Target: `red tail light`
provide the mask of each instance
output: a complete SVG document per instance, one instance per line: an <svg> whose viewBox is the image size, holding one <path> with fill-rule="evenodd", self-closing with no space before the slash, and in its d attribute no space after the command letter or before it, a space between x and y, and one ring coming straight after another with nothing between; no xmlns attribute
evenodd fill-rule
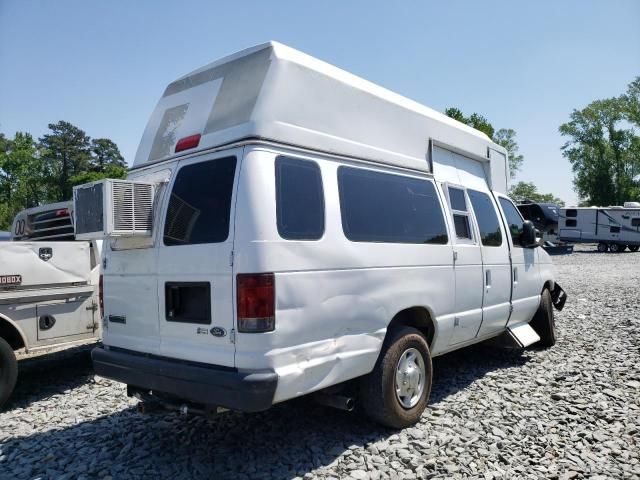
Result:
<svg viewBox="0 0 640 480"><path fill-rule="evenodd" d="M200 134L188 136L183 138L178 141L175 148L175 153L185 150L197 147L201 136Z"/></svg>
<svg viewBox="0 0 640 480"><path fill-rule="evenodd" d="M275 280L273 272L263 274L237 274L237 299L238 331L246 333L255 333L273 331L275 328Z"/></svg>
<svg viewBox="0 0 640 480"><path fill-rule="evenodd" d="M104 302L103 297L104 299L103 290L103 275L100 275L99 280L98 300L100 311L100 317L102 318L104 315Z"/></svg>
<svg viewBox="0 0 640 480"><path fill-rule="evenodd" d="M67 216L69 214L69 210L66 208L62 209L56 210L55 215L57 217L63 216Z"/></svg>

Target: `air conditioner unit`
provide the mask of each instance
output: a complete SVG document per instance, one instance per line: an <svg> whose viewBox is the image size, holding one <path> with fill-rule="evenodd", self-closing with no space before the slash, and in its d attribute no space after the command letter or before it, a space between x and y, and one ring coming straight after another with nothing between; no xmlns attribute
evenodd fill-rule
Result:
<svg viewBox="0 0 640 480"><path fill-rule="evenodd" d="M74 187L73 192L75 233L77 239L88 240L109 237L122 237L151 236L153 229L153 213L155 190L155 183L110 179L98 181Z"/></svg>

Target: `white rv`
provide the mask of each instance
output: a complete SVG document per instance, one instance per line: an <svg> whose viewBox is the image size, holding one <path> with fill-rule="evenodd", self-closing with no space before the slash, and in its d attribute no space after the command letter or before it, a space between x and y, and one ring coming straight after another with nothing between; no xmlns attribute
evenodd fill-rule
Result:
<svg viewBox="0 0 640 480"><path fill-rule="evenodd" d="M207 411L221 407L255 412L314 391L323 403L350 409L358 399L366 412L382 424L398 427L415 423L425 408L431 385L431 357L502 335L524 346L539 341L546 347L556 343L552 303L561 309L567 296L556 283L550 257L538 247L532 223L526 222L506 195L508 174L506 152L483 134L430 109L279 43L267 43L225 58L182 77L167 87L145 130L128 181L97 182L74 189L76 228L85 239L106 236L104 263L104 346L92 352L96 373L128 384L128 394L183 410Z"/></svg>
<svg viewBox="0 0 640 480"><path fill-rule="evenodd" d="M18 374L17 352L22 356L98 340L101 333L98 290L100 263L100 242L75 241L70 201L25 210L17 214L12 226L12 241L0 242L0 408L9 397L15 385Z"/></svg>
<svg viewBox="0 0 640 480"><path fill-rule="evenodd" d="M576 243L598 243L597 249L601 252L622 252L628 248L631 252L637 252L640 248L640 202L625 202L624 206L598 207L572 207L562 208L560 212L559 229L559 238L564 241Z"/></svg>

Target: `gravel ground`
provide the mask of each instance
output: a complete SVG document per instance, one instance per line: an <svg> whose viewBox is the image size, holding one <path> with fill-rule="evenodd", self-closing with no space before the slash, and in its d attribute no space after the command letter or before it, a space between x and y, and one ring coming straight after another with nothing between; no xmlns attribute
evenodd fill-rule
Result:
<svg viewBox="0 0 640 480"><path fill-rule="evenodd" d="M5 411L0 414L0 478L39 478L319 478L560 478L640 478L640 253L598 254L581 247L574 255L555 258L560 282L570 296L564 311L557 315L559 343L551 349L510 352L477 346L434 359L435 378L429 407L418 426L400 431L384 430L354 414L321 407L301 398L259 414L224 413L212 420L174 415L139 415L122 385L92 375L86 350L52 358L48 361L23 361L18 389Z"/></svg>

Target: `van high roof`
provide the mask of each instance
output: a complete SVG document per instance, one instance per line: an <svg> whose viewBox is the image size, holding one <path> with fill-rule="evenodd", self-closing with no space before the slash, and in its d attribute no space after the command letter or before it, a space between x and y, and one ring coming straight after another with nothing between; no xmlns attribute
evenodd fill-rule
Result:
<svg viewBox="0 0 640 480"><path fill-rule="evenodd" d="M179 141L186 138L186 154L251 138L262 139L424 171L430 171L427 155L430 138L442 145L455 145L462 150L488 160L488 147L504 153L503 148L493 143L485 134L418 103L303 53L276 42L268 42L228 56L192 72L169 84L149 120L136 155L134 168L174 156Z"/></svg>

